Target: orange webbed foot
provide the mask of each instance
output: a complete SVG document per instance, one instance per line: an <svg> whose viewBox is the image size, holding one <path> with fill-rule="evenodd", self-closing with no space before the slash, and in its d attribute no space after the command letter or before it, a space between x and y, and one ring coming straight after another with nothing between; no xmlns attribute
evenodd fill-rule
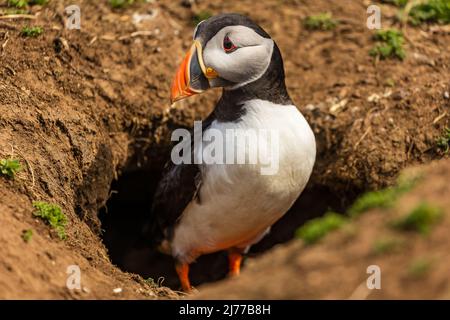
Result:
<svg viewBox="0 0 450 320"><path fill-rule="evenodd" d="M240 274L240 270L243 257L242 256L241 252L233 250L230 250L228 254L229 268L229 276L237 276Z"/></svg>
<svg viewBox="0 0 450 320"><path fill-rule="evenodd" d="M176 263L176 271L178 275L182 288L183 291L187 293L191 293L192 291L192 287L190 283L189 276L189 264L185 263Z"/></svg>

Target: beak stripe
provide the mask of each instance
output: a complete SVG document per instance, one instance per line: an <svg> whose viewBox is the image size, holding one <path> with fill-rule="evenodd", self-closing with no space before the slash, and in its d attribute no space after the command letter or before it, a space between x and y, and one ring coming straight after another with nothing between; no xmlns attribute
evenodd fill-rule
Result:
<svg viewBox="0 0 450 320"><path fill-rule="evenodd" d="M203 55L201 43L197 40L194 40L194 46L196 47L197 51L198 58L201 69L206 78L211 79L217 78L218 74L214 69L210 67L206 67L203 60Z"/></svg>

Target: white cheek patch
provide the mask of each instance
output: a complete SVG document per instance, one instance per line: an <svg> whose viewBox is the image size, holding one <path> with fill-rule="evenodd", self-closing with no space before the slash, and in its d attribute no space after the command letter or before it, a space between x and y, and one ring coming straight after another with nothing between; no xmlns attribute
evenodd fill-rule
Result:
<svg viewBox="0 0 450 320"><path fill-rule="evenodd" d="M274 44L273 40L261 36L251 29L243 26L230 26L222 29L208 42L203 52L203 58L206 66L211 67L216 70L221 78L236 83L235 88L257 80L265 73L270 63L272 55ZM227 35L238 48L238 49L231 53L226 53L223 48L223 38Z"/></svg>

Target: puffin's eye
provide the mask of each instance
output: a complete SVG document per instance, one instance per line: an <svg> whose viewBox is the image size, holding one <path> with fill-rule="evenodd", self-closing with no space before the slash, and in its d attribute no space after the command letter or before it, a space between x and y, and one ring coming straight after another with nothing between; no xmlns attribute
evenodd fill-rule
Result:
<svg viewBox="0 0 450 320"><path fill-rule="evenodd" d="M233 43L228 36L225 36L223 42L223 46L224 50L226 53L230 53L236 50L237 48L237 46L233 44Z"/></svg>

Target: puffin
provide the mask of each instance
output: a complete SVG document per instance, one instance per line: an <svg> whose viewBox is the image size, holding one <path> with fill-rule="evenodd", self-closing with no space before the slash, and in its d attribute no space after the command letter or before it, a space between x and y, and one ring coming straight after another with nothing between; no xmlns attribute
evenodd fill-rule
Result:
<svg viewBox="0 0 450 320"><path fill-rule="evenodd" d="M194 161L176 162L168 160L154 195L149 222L144 230L161 252L171 255L175 261L175 267L183 291L191 293L192 287L189 278L189 265L202 255L220 251L228 251L229 276L239 275L243 257L252 245L258 242L269 233L271 226L287 212L305 188L313 169L316 155L315 137L309 125L291 99L286 88L284 67L280 49L267 32L247 16L232 13L213 16L199 23L194 30L193 42L175 74L171 89L171 103L175 102L206 91L212 88L222 88L222 94L211 113L202 121L200 139L185 142ZM261 170L266 163L259 158L251 163L220 161L195 161L200 149L204 150L212 141L210 133L223 133L223 144L228 145L233 136L225 133L230 132L264 131L277 133L277 139L260 139L247 144L234 144L233 151L247 153L270 149L269 144L276 144L277 170L268 173ZM200 147L193 147L195 141Z"/></svg>

